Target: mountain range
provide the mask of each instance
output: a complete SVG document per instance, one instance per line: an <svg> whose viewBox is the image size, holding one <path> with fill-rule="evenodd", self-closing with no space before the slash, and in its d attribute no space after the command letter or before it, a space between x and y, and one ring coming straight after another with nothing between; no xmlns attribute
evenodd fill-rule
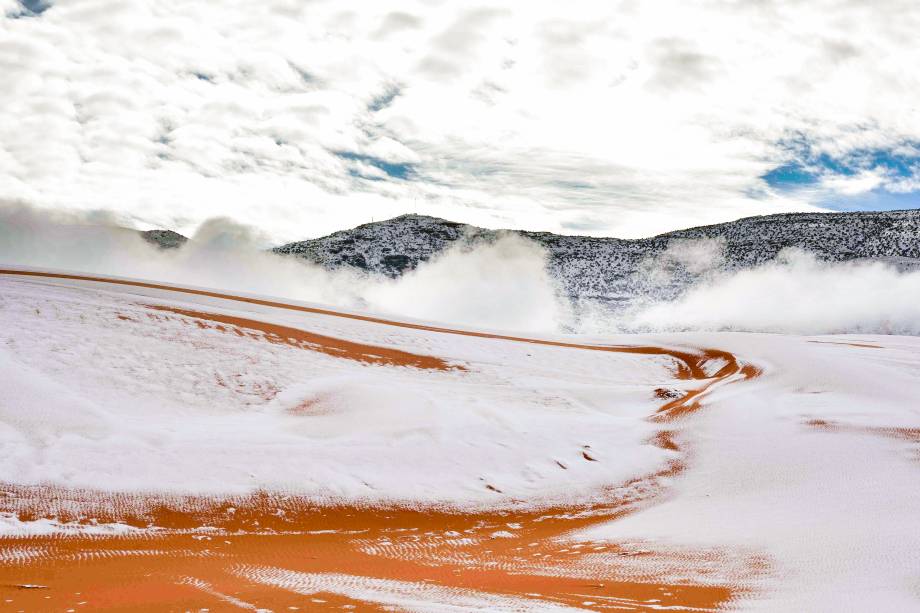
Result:
<svg viewBox="0 0 920 613"><path fill-rule="evenodd" d="M329 269L346 267L396 279L451 248L467 249L511 234L533 241L545 251L548 272L560 285L560 290L573 300L599 301L615 308L643 298L668 299L677 295L700 277L715 271L727 272L752 267L773 260L785 249L796 248L810 252L823 261L882 259L906 269L920 266L920 211L914 210L878 212L780 214L745 218L727 223L690 228L641 239L626 239L560 235L544 232L486 229L428 216L409 214L340 231L323 237L285 244L273 249L275 253L302 258ZM144 238L166 248L182 246L186 238L171 231L151 231Z"/></svg>

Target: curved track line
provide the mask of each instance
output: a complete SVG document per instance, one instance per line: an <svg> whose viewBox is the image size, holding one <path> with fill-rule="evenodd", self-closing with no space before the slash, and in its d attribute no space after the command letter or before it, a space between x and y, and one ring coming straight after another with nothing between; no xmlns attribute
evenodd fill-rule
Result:
<svg viewBox="0 0 920 613"><path fill-rule="evenodd" d="M202 328L212 328L222 332L233 331L242 336L247 336L242 330L248 330L256 332L253 336L277 344L284 344L321 353L339 358L343 358L365 363L392 366L407 366L421 369L440 370L466 370L462 365L452 365L440 358L412 353L401 350L355 342L309 332L297 328L239 317L159 305L143 305L152 310L175 314L191 318ZM213 322L218 325L209 325L205 322ZM230 326L229 330L221 324Z"/></svg>
<svg viewBox="0 0 920 613"><path fill-rule="evenodd" d="M704 368L705 363L712 359L726 359L726 368L731 364L737 365L737 361L731 353L718 350L705 350L702 355L655 346L618 346L585 344L465 330L400 321L321 308L205 290L135 280L110 278L97 276L35 271L22 271L11 269L0 269L0 274L30 277L85 281L174 292L220 299L307 313L343 318L402 328L453 335L527 343L555 347L622 353L671 356L680 362L676 375L680 379L709 379Z"/></svg>

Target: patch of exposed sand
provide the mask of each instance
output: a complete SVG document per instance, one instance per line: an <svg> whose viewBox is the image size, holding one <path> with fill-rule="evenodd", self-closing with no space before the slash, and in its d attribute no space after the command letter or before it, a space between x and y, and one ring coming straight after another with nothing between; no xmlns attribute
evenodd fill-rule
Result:
<svg viewBox="0 0 920 613"><path fill-rule="evenodd" d="M826 420L814 419L803 422L808 426L826 432L839 432L874 435L904 440L920 444L920 428L892 427L882 427L855 425L832 422Z"/></svg>
<svg viewBox="0 0 920 613"><path fill-rule="evenodd" d="M570 510L540 514L454 514L429 510L325 508L302 514L293 521L296 533L237 533L225 530L195 530L182 534L169 531L132 537L92 539L50 537L6 540L6 547L43 548L37 557L0 567L0 593L22 609L73 607L78 598L94 609L147 610L235 606L245 603L259 609L285 610L293 605L303 610L339 610L343 604L397 606L407 600L435 605L483 606L489 610L545 610L552 605L588 610L608 610L613 602L620 610L712 610L739 593L733 586L673 582L642 573L641 562L651 555L668 559L670 554L602 547L567 546L556 539L566 532L611 516L612 508L575 513ZM675 576L704 574L719 553L670 555L679 572ZM15 587L26 583L44 585L46 589L27 591Z"/></svg>
<svg viewBox="0 0 920 613"><path fill-rule="evenodd" d="M884 348L880 345L862 342L843 342L835 341L813 340L807 341L811 343L821 344L825 344L854 347L861 348L868 348L879 349Z"/></svg>
<svg viewBox="0 0 920 613"><path fill-rule="evenodd" d="M326 354L334 357L372 364L392 366L404 366L433 370L464 369L459 365L452 365L440 358L415 354L390 348L368 345L317 334L291 327L238 317L159 305L146 305L148 309L182 316L190 319L200 328L235 334L278 344L285 344Z"/></svg>

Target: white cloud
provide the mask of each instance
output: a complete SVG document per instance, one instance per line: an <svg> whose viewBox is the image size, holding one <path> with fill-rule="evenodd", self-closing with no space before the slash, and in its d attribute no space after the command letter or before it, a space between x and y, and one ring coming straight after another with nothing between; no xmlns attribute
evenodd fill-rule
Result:
<svg viewBox="0 0 920 613"><path fill-rule="evenodd" d="M771 191L760 176L783 162L782 138L801 134L817 151L837 155L868 147L895 148L920 139L920 113L909 103L920 95L920 74L902 68L920 63L920 48L914 42L920 15L915 3L897 0L862 4L839 0L740 3L721 0L607 4L588 1L445 5L410 0L385 6L363 2L118 2L114 0L58 0L40 16L0 19L0 196L60 208L121 210L144 226L168 226L190 233L204 218L225 215L262 227L276 241L302 238L412 210L484 225L636 236L753 214L813 208L818 190L784 195ZM342 150L414 168L412 181L394 179L374 160L342 160ZM842 193L871 189L869 174L827 187ZM902 191L917 182L904 177L884 183Z"/></svg>
<svg viewBox="0 0 920 613"><path fill-rule="evenodd" d="M824 177L821 182L822 187L836 193L850 196L862 194L870 191L885 183L885 178L883 174L878 171L866 170L853 175L833 175Z"/></svg>

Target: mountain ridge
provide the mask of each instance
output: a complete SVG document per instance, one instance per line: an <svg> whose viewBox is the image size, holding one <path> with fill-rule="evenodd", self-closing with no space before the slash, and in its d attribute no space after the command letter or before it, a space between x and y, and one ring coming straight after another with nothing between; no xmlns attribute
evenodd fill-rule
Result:
<svg viewBox="0 0 920 613"><path fill-rule="evenodd" d="M547 232L486 229L423 215L408 214L338 232L319 238L294 242L274 248L275 253L300 257L329 269L347 267L395 279L453 246L470 247L512 234L534 241L546 251L548 273L561 284L561 291L573 300L588 300L627 304L639 299L671 299L712 269L727 272L756 266L774 259L785 249L796 248L813 253L819 260L840 261L867 259L920 260L920 210L911 209L899 211L828 213L786 213L743 218L735 221L684 229L641 239L559 235Z"/></svg>
<svg viewBox="0 0 920 613"><path fill-rule="evenodd" d="M483 228L431 216L411 213L342 230L318 238L292 242L270 249L277 254L301 258L330 270L343 268L395 279L452 248L468 249L511 235L535 242L546 253L546 269L559 286L559 291L574 302L600 302L615 309L626 308L637 301L672 299L709 273L741 271L774 260L785 249L793 248L810 252L819 260L835 262L866 259L885 260L901 269L920 270L920 210L908 209L898 211L822 213L782 213L742 218L734 221L693 227L637 239L556 234L544 232ZM165 249L180 248L188 239L172 231L143 232L145 239Z"/></svg>

